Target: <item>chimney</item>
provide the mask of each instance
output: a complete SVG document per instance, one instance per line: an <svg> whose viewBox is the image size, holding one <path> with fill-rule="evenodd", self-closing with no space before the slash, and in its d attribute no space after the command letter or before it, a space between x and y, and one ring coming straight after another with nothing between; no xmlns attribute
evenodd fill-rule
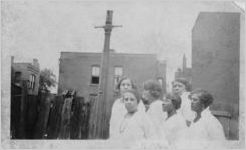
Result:
<svg viewBox="0 0 246 150"><path fill-rule="evenodd" d="M33 66L34 66L39 69L39 66L38 59L34 58L33 61Z"/></svg>
<svg viewBox="0 0 246 150"><path fill-rule="evenodd" d="M11 56L11 65L13 65L14 61L14 56Z"/></svg>

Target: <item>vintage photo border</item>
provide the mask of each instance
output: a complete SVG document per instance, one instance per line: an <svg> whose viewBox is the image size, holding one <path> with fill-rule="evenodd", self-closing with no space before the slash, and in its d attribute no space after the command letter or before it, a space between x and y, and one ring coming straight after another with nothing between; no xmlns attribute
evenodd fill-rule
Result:
<svg viewBox="0 0 246 150"><path fill-rule="evenodd" d="M10 78L11 60L10 56L7 51L2 49L2 37L1 40L1 144L2 148L7 149L27 149L46 148L50 149L57 148L67 148L71 149L75 148L84 149L102 149L117 148L118 143L111 143L105 140L11 140L10 137ZM228 147L232 149L241 149L245 148L245 89L246 82L245 77L245 58L246 54L245 45L245 30L244 28L239 32L241 33L240 38L240 89L239 87L240 92L239 109L240 113L239 118L239 141L228 141ZM108 2L114 0L92 0L91 2L103 1ZM240 24L245 26L245 12L244 14L244 22ZM157 2L162 0L152 0L153 2ZM1 0L1 2L7 1L9 0ZM81 1L89 1L87 0L78 0ZM122 1L130 1L128 0L119 0ZM140 0L135 1L141 3ZM106 145L110 145L110 147L104 146ZM2 31L0 31L0 32L2 36ZM143 0L148 1L150 0ZM60 1L56 0L54 1ZM2 12L1 15L2 17ZM2 21L1 24L2 26Z"/></svg>

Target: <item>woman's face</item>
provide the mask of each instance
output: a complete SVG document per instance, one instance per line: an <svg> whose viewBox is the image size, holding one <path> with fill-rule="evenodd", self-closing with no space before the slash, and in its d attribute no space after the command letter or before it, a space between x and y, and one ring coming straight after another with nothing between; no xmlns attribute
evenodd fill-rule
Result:
<svg viewBox="0 0 246 150"><path fill-rule="evenodd" d="M164 112L168 112L172 111L173 107L174 108L171 100L167 98L165 98L163 102L162 108Z"/></svg>
<svg viewBox="0 0 246 150"><path fill-rule="evenodd" d="M176 94L181 95L182 95L182 93L186 91L185 86L185 85L179 82L174 81L172 85L173 92Z"/></svg>
<svg viewBox="0 0 246 150"><path fill-rule="evenodd" d="M126 79L122 81L120 85L120 92L123 93L127 90L132 89L132 84L130 79Z"/></svg>
<svg viewBox="0 0 246 150"><path fill-rule="evenodd" d="M137 109L138 103L136 97L134 96L135 95L129 92L125 92L127 93L124 93L123 98L125 105L125 107L129 113L132 113L136 111Z"/></svg>
<svg viewBox="0 0 246 150"><path fill-rule="evenodd" d="M144 90L142 94L142 99L144 103L149 104L150 104L151 98L151 96L149 90Z"/></svg>
<svg viewBox="0 0 246 150"><path fill-rule="evenodd" d="M191 109L196 112L201 112L203 109L203 105L199 97L199 94L193 94L190 96L191 104Z"/></svg>

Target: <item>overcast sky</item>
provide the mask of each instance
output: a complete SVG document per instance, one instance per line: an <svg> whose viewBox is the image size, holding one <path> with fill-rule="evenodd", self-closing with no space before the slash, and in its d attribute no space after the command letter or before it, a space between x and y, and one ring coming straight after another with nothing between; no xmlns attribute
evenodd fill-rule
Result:
<svg viewBox="0 0 246 150"><path fill-rule="evenodd" d="M120 2L106 1L93 2L79 1L13 1L8 2L4 1L2 4L2 43L3 57L15 56L15 61L20 62L24 62L32 61L32 58L38 58L41 69L48 68L54 71L58 80L59 68L59 62L60 52L64 51L75 52L101 52L103 48L104 36L104 31L101 29L95 29L94 26L105 24L106 14L106 10L113 10L113 24L118 25L123 25L123 27L113 29L111 39L111 49L115 49L116 52L129 53L157 53L158 59L167 61L167 80L169 84L174 78L174 73L182 64L182 58L184 54L187 56L188 66L191 67L191 32L199 12L204 11L215 11L238 12L240 8L232 2L162 2L158 1L146 2L135 1L137 2L123 1Z"/></svg>

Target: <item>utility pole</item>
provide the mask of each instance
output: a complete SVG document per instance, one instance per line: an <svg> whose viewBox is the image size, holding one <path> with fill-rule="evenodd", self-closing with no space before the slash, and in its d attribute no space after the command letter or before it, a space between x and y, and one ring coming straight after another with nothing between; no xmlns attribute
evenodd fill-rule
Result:
<svg viewBox="0 0 246 150"><path fill-rule="evenodd" d="M97 26L94 28L103 28L105 32L104 48L103 50L101 66L100 73L100 80L99 84L98 97L95 103L93 104L95 105L91 111L93 111L91 117L93 125L91 126L90 127L90 131L89 138L97 138L101 139L102 138L104 139L108 137L108 133L109 125L108 121L109 119L107 113L106 114L109 105L108 103L109 99L108 94L109 90L114 90L108 88L108 83L109 79L108 78L110 62L110 38L112 29L116 27L121 27L123 26L112 25L113 10L108 10L107 13L106 21L105 25L101 26Z"/></svg>

